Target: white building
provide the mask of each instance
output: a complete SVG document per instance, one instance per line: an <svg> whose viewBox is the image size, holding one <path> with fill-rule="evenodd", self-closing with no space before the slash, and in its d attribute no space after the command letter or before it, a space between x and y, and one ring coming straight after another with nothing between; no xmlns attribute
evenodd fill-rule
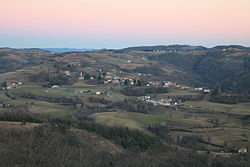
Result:
<svg viewBox="0 0 250 167"><path fill-rule="evenodd" d="M103 93L98 91L97 90L96 95L101 95Z"/></svg>
<svg viewBox="0 0 250 167"><path fill-rule="evenodd" d="M79 78L79 80L83 80L84 79L83 74L81 71Z"/></svg>
<svg viewBox="0 0 250 167"><path fill-rule="evenodd" d="M248 152L247 148L240 148L239 150L238 148L238 153L242 153L243 154Z"/></svg>
<svg viewBox="0 0 250 167"><path fill-rule="evenodd" d="M59 85L54 85L52 86L50 87L52 88L59 88Z"/></svg>
<svg viewBox="0 0 250 167"><path fill-rule="evenodd" d="M210 93L211 91L208 89L206 89L202 92L206 93Z"/></svg>

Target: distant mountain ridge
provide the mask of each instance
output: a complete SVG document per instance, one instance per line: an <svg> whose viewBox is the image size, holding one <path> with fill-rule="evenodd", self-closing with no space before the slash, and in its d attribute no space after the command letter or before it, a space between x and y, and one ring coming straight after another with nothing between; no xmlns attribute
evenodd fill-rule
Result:
<svg viewBox="0 0 250 167"><path fill-rule="evenodd" d="M246 50L250 51L250 47L247 47L239 45L219 45L211 48L212 49L237 49Z"/></svg>
<svg viewBox="0 0 250 167"><path fill-rule="evenodd" d="M95 49L81 48L40 48L40 49L52 52L60 53L71 52L84 52L95 51Z"/></svg>
<svg viewBox="0 0 250 167"><path fill-rule="evenodd" d="M172 50L181 51L200 50L206 50L207 48L202 46L198 46L182 45L167 45L169 46L163 45L158 45L154 46L146 46L130 47L122 49L119 50L122 51L128 51L126 52L133 51L168 51Z"/></svg>
<svg viewBox="0 0 250 167"><path fill-rule="evenodd" d="M215 46L211 48L208 48L203 46L199 46L183 45L157 45L155 46L143 46L131 47L120 49L118 50L121 51L125 52L136 51L195 51L193 50L202 51L210 50L227 49L233 49L250 50L250 47L247 47L239 45L221 45Z"/></svg>

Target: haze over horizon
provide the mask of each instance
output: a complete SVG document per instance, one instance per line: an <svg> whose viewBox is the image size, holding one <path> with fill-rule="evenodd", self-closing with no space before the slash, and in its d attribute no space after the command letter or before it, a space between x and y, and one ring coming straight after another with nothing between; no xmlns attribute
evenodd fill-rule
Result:
<svg viewBox="0 0 250 167"><path fill-rule="evenodd" d="M128 0L124 1L120 0L105 0L101 1L97 0L55 0L51 1L47 0L1 0L0 13L0 47L29 48L89 48L93 49L108 48L123 48L131 46L154 45L168 45L177 44L200 45L211 47L217 45L228 45L233 44L249 46L250 42L250 22L248 21L250 17L250 0L216 0L177 0L173 1L165 0Z"/></svg>

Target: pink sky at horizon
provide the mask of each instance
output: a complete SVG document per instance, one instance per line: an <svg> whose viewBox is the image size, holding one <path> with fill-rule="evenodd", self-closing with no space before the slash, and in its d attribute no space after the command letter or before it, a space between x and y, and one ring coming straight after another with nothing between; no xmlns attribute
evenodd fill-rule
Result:
<svg viewBox="0 0 250 167"><path fill-rule="evenodd" d="M79 47L121 47L130 43L139 45L148 44L176 43L199 44L209 45L213 44L228 43L250 45L250 0L0 0L0 34L2 38L0 41L0 47L8 45L18 47L49 47L48 44L57 47L60 45L62 47L72 46Z"/></svg>

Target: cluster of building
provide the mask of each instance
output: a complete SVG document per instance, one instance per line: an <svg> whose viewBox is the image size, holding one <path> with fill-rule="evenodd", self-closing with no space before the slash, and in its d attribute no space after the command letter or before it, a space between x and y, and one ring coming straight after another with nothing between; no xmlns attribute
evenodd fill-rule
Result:
<svg viewBox="0 0 250 167"><path fill-rule="evenodd" d="M4 103L0 102L0 108L9 108L13 107L13 105L8 103Z"/></svg>
<svg viewBox="0 0 250 167"><path fill-rule="evenodd" d="M144 101L148 103L151 103L155 105L159 105L163 106L170 107L178 106L178 103L173 101L173 99L169 98L163 99L157 100L159 101L154 100L149 96L145 96L143 97L139 97L139 99Z"/></svg>
<svg viewBox="0 0 250 167"><path fill-rule="evenodd" d="M130 85L142 85L142 81L138 79L132 78L124 78L108 75L104 77L104 84L113 84ZM192 88L184 85L178 84L176 82L166 81L151 81L146 83L146 86L154 86L171 87L176 87L182 89L189 89Z"/></svg>
<svg viewBox="0 0 250 167"><path fill-rule="evenodd" d="M104 84L119 84L123 83L124 79L116 76L107 75L105 76L104 77Z"/></svg>
<svg viewBox="0 0 250 167"><path fill-rule="evenodd" d="M114 84L127 85L131 85L140 84L141 82L141 80L136 79L132 78L128 78L124 77L125 78L119 77L106 76L104 77L105 81L104 79L104 84Z"/></svg>
<svg viewBox="0 0 250 167"><path fill-rule="evenodd" d="M86 94L91 92L91 90L89 89L84 89L78 90L79 89L75 90L74 89L74 93L79 94Z"/></svg>
<svg viewBox="0 0 250 167"><path fill-rule="evenodd" d="M166 53L166 52L170 53L177 52L177 50L173 49L175 50L153 50L153 52L162 53Z"/></svg>
<svg viewBox="0 0 250 167"><path fill-rule="evenodd" d="M166 99L162 99L156 102L160 105L165 106L171 107L169 106L176 106L179 104L177 102L173 102L173 100L168 98Z"/></svg>
<svg viewBox="0 0 250 167"><path fill-rule="evenodd" d="M6 85L1 88L4 90L9 90L15 88L17 88L23 85L23 83L21 82L6 82Z"/></svg>
<svg viewBox="0 0 250 167"><path fill-rule="evenodd" d="M128 85L132 85L143 86L141 85L148 86L154 86L171 87L176 87L182 89L189 89L192 88L184 85L178 84L176 82L166 81L151 81L142 84L142 82L139 78L138 76L137 79L132 77L121 77L113 75L109 72L108 71L106 75L100 74L100 76L99 76L102 80L104 84L111 84ZM79 80L84 80L85 78L82 71L81 73L80 71ZM98 77L92 76L87 77L91 80L93 80ZM152 74L147 74L135 73L139 76L144 75L150 75ZM65 75L70 75L70 73L69 71L65 71ZM98 72L102 72L104 71L100 69Z"/></svg>
<svg viewBox="0 0 250 167"><path fill-rule="evenodd" d="M74 93L79 94L90 94L94 95L94 94L98 95L105 94L104 92L100 91L92 91L89 89L84 89L82 90L75 90Z"/></svg>
<svg viewBox="0 0 250 167"><path fill-rule="evenodd" d="M99 95L106 94L104 92L100 91L92 91L89 89L83 89L81 90L75 90L74 93L79 94L94 94Z"/></svg>

